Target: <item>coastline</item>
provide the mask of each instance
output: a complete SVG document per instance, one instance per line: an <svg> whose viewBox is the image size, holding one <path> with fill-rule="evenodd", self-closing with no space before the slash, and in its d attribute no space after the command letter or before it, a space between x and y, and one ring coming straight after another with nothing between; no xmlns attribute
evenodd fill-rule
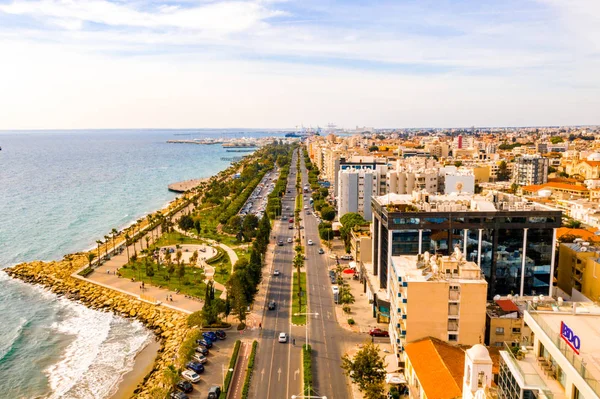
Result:
<svg viewBox="0 0 600 399"><path fill-rule="evenodd" d="M150 373L157 358L161 343L152 338L151 341L139 352L135 355L133 369L123 375L117 384L117 391L108 398L110 399L127 399L133 396L137 388L143 381L146 375Z"/></svg>

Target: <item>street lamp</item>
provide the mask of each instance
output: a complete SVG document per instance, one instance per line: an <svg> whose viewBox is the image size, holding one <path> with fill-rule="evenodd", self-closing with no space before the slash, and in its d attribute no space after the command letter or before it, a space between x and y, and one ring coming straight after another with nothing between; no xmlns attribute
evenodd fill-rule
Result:
<svg viewBox="0 0 600 399"><path fill-rule="evenodd" d="M327 397L325 396L315 396L297 395L292 395L291 398L294 399L314 398L317 399L327 399Z"/></svg>
<svg viewBox="0 0 600 399"><path fill-rule="evenodd" d="M225 389L224 385L225 383L225 368L223 363L222 365L222 376L223 380L222 387L223 392ZM234 370L233 368L229 368L228 370L229 372L233 372Z"/></svg>
<svg viewBox="0 0 600 399"><path fill-rule="evenodd" d="M307 350L308 348L308 317L307 317L305 325L305 346ZM317 316L320 314L318 313L294 313L294 316L298 316L303 315L308 316L312 315Z"/></svg>

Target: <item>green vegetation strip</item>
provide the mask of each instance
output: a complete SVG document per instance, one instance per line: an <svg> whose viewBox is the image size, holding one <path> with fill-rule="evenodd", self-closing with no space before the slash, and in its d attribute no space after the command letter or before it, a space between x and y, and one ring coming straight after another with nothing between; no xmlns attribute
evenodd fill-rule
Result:
<svg viewBox="0 0 600 399"><path fill-rule="evenodd" d="M312 396L313 392L312 385L313 387L312 364L312 357L311 359L312 350L310 345L303 345L303 394L307 396Z"/></svg>
<svg viewBox="0 0 600 399"><path fill-rule="evenodd" d="M88 266L89 267L87 267L78 273L80 276L85 277L89 276L94 270L93 268Z"/></svg>
<svg viewBox="0 0 600 399"><path fill-rule="evenodd" d="M175 245L192 244L199 245L204 243L203 241L193 238L187 236L175 231L172 232L164 233L159 239L154 246L158 247L162 247Z"/></svg>
<svg viewBox="0 0 600 399"><path fill-rule="evenodd" d="M235 369L236 364L241 343L241 340L236 340L231 359L229 364L229 368L225 377L224 385L219 399L227 399L227 394L231 381L233 375L233 371L229 371Z"/></svg>
<svg viewBox="0 0 600 399"><path fill-rule="evenodd" d="M190 360L192 356L195 352L196 345L196 340L201 338L201 331L198 329L194 329L188 334L182 343L179 349L179 364L181 368Z"/></svg>
<svg viewBox="0 0 600 399"><path fill-rule="evenodd" d="M306 313L307 292L306 289L306 273L301 271L300 276L300 286L298 284L298 273L294 273L293 279L292 317L292 323L296 325L304 325L306 322L306 315L300 315L296 316L295 313ZM303 297L299 297L298 293L300 292L299 287L301 286L302 288ZM300 301L301 299L302 307L300 307Z"/></svg>
<svg viewBox="0 0 600 399"><path fill-rule="evenodd" d="M218 246L214 246L217 252L217 254L207 260L206 259L206 263L211 264L215 263L223 258L224 255L225 257L226 252L222 248Z"/></svg>
<svg viewBox="0 0 600 399"><path fill-rule="evenodd" d="M245 380L243 387L242 394L242 399L247 399L249 391L254 364L258 343L257 340L253 341L251 353L249 358Z"/></svg>

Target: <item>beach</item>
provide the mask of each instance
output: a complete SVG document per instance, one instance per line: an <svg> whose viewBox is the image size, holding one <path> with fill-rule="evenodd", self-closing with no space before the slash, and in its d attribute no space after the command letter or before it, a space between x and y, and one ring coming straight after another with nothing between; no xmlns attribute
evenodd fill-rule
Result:
<svg viewBox="0 0 600 399"><path fill-rule="evenodd" d="M138 385L142 383L145 376L152 370L158 351L160 348L160 342L153 339L136 355L133 369L129 372L123 375L122 379L119 381L117 391L109 399L127 399L133 396L133 394Z"/></svg>

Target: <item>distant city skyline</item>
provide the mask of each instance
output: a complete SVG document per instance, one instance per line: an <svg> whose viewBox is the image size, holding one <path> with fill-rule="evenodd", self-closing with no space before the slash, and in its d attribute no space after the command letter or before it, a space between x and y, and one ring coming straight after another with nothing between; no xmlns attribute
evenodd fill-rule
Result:
<svg viewBox="0 0 600 399"><path fill-rule="evenodd" d="M600 125L600 80L596 72L600 69L600 2L592 0L424 1L330 1L305 0L203 1L120 1L0 0L0 49L4 62L0 63L0 129L167 128L292 128L300 124L325 127L329 121L343 127L370 126L377 128Z"/></svg>

